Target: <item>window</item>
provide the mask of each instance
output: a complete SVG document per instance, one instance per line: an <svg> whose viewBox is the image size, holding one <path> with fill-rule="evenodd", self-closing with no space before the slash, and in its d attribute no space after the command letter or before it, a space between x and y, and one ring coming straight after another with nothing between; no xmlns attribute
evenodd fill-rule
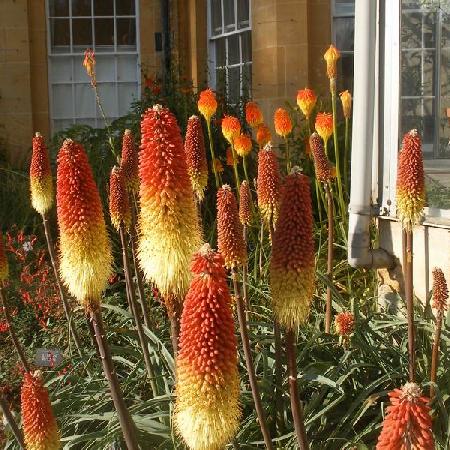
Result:
<svg viewBox="0 0 450 450"><path fill-rule="evenodd" d="M53 131L58 131L74 124L85 124L95 127L104 126L88 77L82 65L84 50L91 48L96 52L96 72L98 89L107 117L113 119L127 113L132 101L138 97L140 76L138 64L138 35L136 29L136 0L47 0L49 73L50 108Z"/></svg>
<svg viewBox="0 0 450 450"><path fill-rule="evenodd" d="M238 103L241 96L248 96L251 90L252 44L251 39L250 0L209 0L208 5L209 40L210 78L211 85L219 91L226 93L228 101L234 104Z"/></svg>
<svg viewBox="0 0 450 450"><path fill-rule="evenodd" d="M334 44L341 54L341 58L338 62L338 73L340 74L337 81L337 87L339 92L347 89L353 92L353 71L354 49L354 34L355 0L334 0L332 6L333 19L332 24L332 34Z"/></svg>

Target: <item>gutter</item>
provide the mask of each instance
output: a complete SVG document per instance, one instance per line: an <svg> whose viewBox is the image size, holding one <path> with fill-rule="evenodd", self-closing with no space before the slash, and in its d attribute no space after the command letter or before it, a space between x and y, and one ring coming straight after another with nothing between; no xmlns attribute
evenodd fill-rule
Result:
<svg viewBox="0 0 450 450"><path fill-rule="evenodd" d="M394 258L383 249L372 249L369 228L373 213L371 205L372 177L372 165L379 163L374 159L375 105L376 92L375 85L377 48L377 6L379 2L372 0L355 1L354 72L354 94L352 131L351 188L349 211L348 252L348 262L352 267L373 268L388 268L394 265Z"/></svg>

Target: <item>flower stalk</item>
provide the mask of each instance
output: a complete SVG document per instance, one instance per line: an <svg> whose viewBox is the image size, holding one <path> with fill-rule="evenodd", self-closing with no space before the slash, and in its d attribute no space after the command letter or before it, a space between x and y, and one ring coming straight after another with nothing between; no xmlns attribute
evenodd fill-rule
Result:
<svg viewBox="0 0 450 450"><path fill-rule="evenodd" d="M0 392L0 408L6 421L10 427L15 438L21 449L25 449L24 438L23 434L10 410L9 405L2 392Z"/></svg>

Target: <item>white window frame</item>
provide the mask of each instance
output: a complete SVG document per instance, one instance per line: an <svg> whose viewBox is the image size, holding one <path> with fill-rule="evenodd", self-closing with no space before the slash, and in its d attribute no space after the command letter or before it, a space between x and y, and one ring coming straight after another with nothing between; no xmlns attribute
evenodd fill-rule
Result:
<svg viewBox="0 0 450 450"><path fill-rule="evenodd" d="M234 31L213 35L211 15L212 11L212 0L207 0L207 37L208 41L207 45L208 51L208 79L209 85L217 90L216 67L217 60L216 56L215 43L217 39L228 37L233 35L240 35L246 32L252 32L252 1L249 0L249 22L247 27L238 29L237 18L238 16L237 11L238 2L241 0L234 0L235 22L235 29ZM229 68L239 67L241 75L245 64L250 66L250 74L252 77L253 54L250 62L243 63L242 52L242 38L239 36L239 63L230 65L226 62L224 67ZM222 30L225 30L224 21L224 0L221 0L222 20ZM226 39L225 44L225 58L228 59L228 42ZM241 76L240 81L240 96L244 95L243 85ZM227 72L226 86L228 91L228 70ZM228 99L229 92L226 93Z"/></svg>
<svg viewBox="0 0 450 450"><path fill-rule="evenodd" d="M380 130L381 130L379 154L378 160L374 157L373 165L381 164L379 178L373 180L373 191L378 192L379 197L374 199L380 207L380 215L391 218L396 218L396 187L398 154L400 146L401 78L401 1L385 1L384 26L383 32L384 36L384 53L380 55L380 65L381 69L379 73L382 79L382 93L383 103L381 111L382 117ZM450 228L450 209L444 209L432 207L426 207L424 211L425 217L423 224L446 228ZM438 91L435 96L438 100Z"/></svg>
<svg viewBox="0 0 450 450"><path fill-rule="evenodd" d="M47 53L48 75L49 113L50 128L53 134L55 128L54 123L55 120L64 120L71 121L73 126L77 121L84 118L76 115L75 102L75 85L85 85L87 81L75 81L75 71L74 62L79 55L79 64L82 65L84 57L84 50L80 52L73 50L72 15L71 0L69 0L69 16L62 16L61 18L69 18L70 30L70 52L52 52L51 27L50 18L59 18L55 16L50 16L50 0L45 0L46 14ZM93 21L97 18L113 18L114 30L114 51L103 51L96 53L96 56L115 56L114 61L114 81L108 82L115 84L115 98L118 112L119 110L119 84L131 84L132 82L118 80L118 71L117 56L128 55L132 55L136 56L136 79L137 95L136 100L141 99L141 86L140 35L140 13L139 8L140 4L140 0L134 0L135 4L135 15L116 15L116 1L113 2L114 8L113 16L95 16L94 7L94 0L91 0L91 16L76 16L76 18L89 18ZM117 42L116 17L123 18L135 17L136 46L136 50L118 50ZM65 85L70 84L72 87L72 117L54 117L53 106L53 86L59 84ZM52 81L52 61L58 57L65 58L71 58L71 79L66 82L56 82ZM92 100L94 104L95 118L95 127L105 127L105 122L99 113L95 98L94 92L92 92ZM92 25L92 36L93 42L95 45L95 27ZM118 118L106 116L108 120Z"/></svg>

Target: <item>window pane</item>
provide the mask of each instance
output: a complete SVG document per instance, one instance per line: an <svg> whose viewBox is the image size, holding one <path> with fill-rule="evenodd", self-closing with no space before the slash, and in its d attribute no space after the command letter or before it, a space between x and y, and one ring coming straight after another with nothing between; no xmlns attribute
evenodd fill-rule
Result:
<svg viewBox="0 0 450 450"><path fill-rule="evenodd" d="M230 103L235 104L239 103L240 93L240 67L233 67L228 70L228 99Z"/></svg>
<svg viewBox="0 0 450 450"><path fill-rule="evenodd" d="M94 0L94 12L96 16L113 16L114 14L114 7L113 0Z"/></svg>
<svg viewBox="0 0 450 450"><path fill-rule="evenodd" d="M252 67L251 62L250 64L246 64L243 66L242 79L242 92L244 97L250 97L251 93L252 79L251 69Z"/></svg>
<svg viewBox="0 0 450 450"><path fill-rule="evenodd" d="M223 67L226 65L225 44L226 39L224 38L220 38L222 39L218 39L215 41L216 61L216 67Z"/></svg>
<svg viewBox="0 0 450 450"><path fill-rule="evenodd" d="M336 41L337 48L341 51L354 51L354 18L335 18L334 22Z"/></svg>
<svg viewBox="0 0 450 450"><path fill-rule="evenodd" d="M222 15L221 0L212 0L211 3L211 31L212 35L217 35L222 33Z"/></svg>
<svg viewBox="0 0 450 450"><path fill-rule="evenodd" d="M252 48L251 33L252 32L249 31L242 33L241 37L242 51L242 62L248 62L252 61Z"/></svg>
<svg viewBox="0 0 450 450"><path fill-rule="evenodd" d="M137 61L135 55L124 55L120 56L117 56L117 81L133 81L137 82Z"/></svg>
<svg viewBox="0 0 450 450"><path fill-rule="evenodd" d="M225 32L229 32L235 30L235 19L234 0L223 0L224 10L224 22Z"/></svg>
<svg viewBox="0 0 450 450"><path fill-rule="evenodd" d="M111 82L115 81L116 77L115 70L115 63L114 56L110 55L98 55L96 59L97 64L96 65L96 75L99 82L107 81L111 81Z"/></svg>
<svg viewBox="0 0 450 450"><path fill-rule="evenodd" d="M216 90L219 92L224 93L226 89L226 69L216 69Z"/></svg>
<svg viewBox="0 0 450 450"><path fill-rule="evenodd" d="M228 65L237 64L240 62L239 38L239 37L238 33L233 35L232 35L227 38L228 44Z"/></svg>
<svg viewBox="0 0 450 450"><path fill-rule="evenodd" d="M443 14L442 15L442 47L446 48L450 48L450 11L449 13Z"/></svg>
<svg viewBox="0 0 450 450"><path fill-rule="evenodd" d="M92 23L91 19L72 19L72 28L73 46L77 48L78 51L84 51L84 49L88 47L92 47L93 43L92 36Z"/></svg>
<svg viewBox="0 0 450 450"><path fill-rule="evenodd" d="M101 99L104 110L107 117L118 117L117 99L116 92L116 87L115 83L98 83L98 87L99 95ZM97 107L97 117L101 117L101 113Z"/></svg>
<svg viewBox="0 0 450 450"><path fill-rule="evenodd" d="M102 46L104 47L107 46L109 50L113 49L114 43L114 23L113 19L95 19L95 42L96 50L100 51L102 50L97 47Z"/></svg>
<svg viewBox="0 0 450 450"><path fill-rule="evenodd" d="M122 18L117 20L117 44L120 48L120 46L132 46L134 49L136 45L136 39L135 20L134 18L130 19Z"/></svg>
<svg viewBox="0 0 450 450"><path fill-rule="evenodd" d="M70 118L69 120L55 120L53 121L54 125L54 132L57 132L62 131L72 126L73 122Z"/></svg>
<svg viewBox="0 0 450 450"><path fill-rule="evenodd" d="M91 0L73 0L71 1L72 5L72 16L90 16L92 15L91 6Z"/></svg>
<svg viewBox="0 0 450 450"><path fill-rule="evenodd" d="M90 84L75 84L75 117L95 117L95 97L93 93L92 88Z"/></svg>
<svg viewBox="0 0 450 450"><path fill-rule="evenodd" d="M124 83L118 85L119 114L120 116L125 115L129 112L132 102L137 99L137 88L135 83Z"/></svg>
<svg viewBox="0 0 450 450"><path fill-rule="evenodd" d="M240 0L237 2L238 12L238 28L244 28L249 26L249 0Z"/></svg>
<svg viewBox="0 0 450 450"><path fill-rule="evenodd" d="M60 84L52 86L52 103L53 107L52 112L53 118L57 119L60 118L65 119L73 117L73 112L72 107L73 103L72 86L71 84Z"/></svg>
<svg viewBox="0 0 450 450"><path fill-rule="evenodd" d="M135 0L116 0L116 15L135 15Z"/></svg>
<svg viewBox="0 0 450 450"><path fill-rule="evenodd" d="M354 59L353 54L346 54L341 54L341 58L338 60L337 67L338 75L337 79L337 83L338 91L348 90L353 93L353 79L354 63Z"/></svg>
<svg viewBox="0 0 450 450"><path fill-rule="evenodd" d="M436 13L425 13L417 12L407 13L403 12L402 17L401 36L402 34L402 48L434 48L436 44L435 40L436 20Z"/></svg>
<svg viewBox="0 0 450 450"><path fill-rule="evenodd" d="M72 81L72 62L64 57L59 57L61 58L56 58L52 59L51 69L49 74L52 82L65 82Z"/></svg>
<svg viewBox="0 0 450 450"><path fill-rule="evenodd" d="M406 51L402 53L402 96L420 96L424 95L428 96L435 95L435 82L434 78L435 64L435 52L431 50L425 50L423 51Z"/></svg>
<svg viewBox="0 0 450 450"><path fill-rule="evenodd" d="M50 19L50 23L51 41L53 51L68 51L70 48L70 28L69 19ZM59 49L55 47L60 47Z"/></svg>
<svg viewBox="0 0 450 450"><path fill-rule="evenodd" d="M69 0L51 0L49 3L49 15L52 16L69 16Z"/></svg>
<svg viewBox="0 0 450 450"><path fill-rule="evenodd" d="M354 15L355 11L355 0L335 0L335 11L336 15Z"/></svg>
<svg viewBox="0 0 450 450"><path fill-rule="evenodd" d="M401 129L400 138L411 129L417 129L422 137L424 157L432 157L433 155L434 134L435 130L434 122L435 106L434 99L402 99L401 106Z"/></svg>

